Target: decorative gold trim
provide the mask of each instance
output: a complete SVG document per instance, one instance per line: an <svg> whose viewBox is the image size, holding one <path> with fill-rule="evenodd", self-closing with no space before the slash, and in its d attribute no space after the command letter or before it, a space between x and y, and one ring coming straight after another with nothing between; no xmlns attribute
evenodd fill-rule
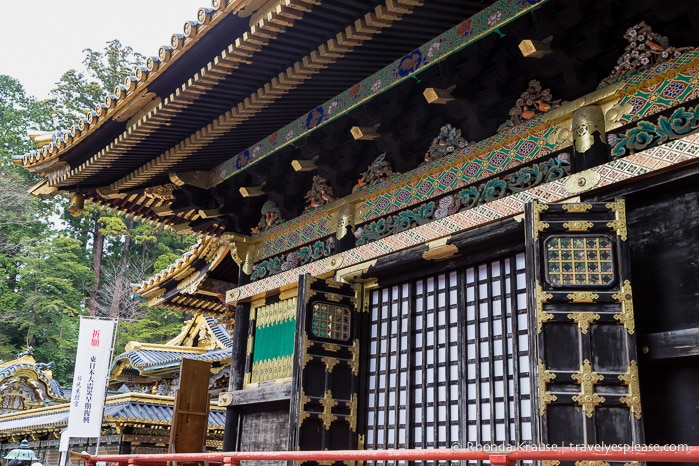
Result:
<svg viewBox="0 0 699 466"><path fill-rule="evenodd" d="M310 402L310 397L306 396L303 388L301 388L301 394L299 404L300 404L299 409L299 428L303 424L304 420L310 417L310 413L306 412L305 409L306 404Z"/></svg>
<svg viewBox="0 0 699 466"><path fill-rule="evenodd" d="M618 199L615 201L604 205L615 214L615 220L608 223L607 222L607 226L614 230L623 242L627 240L627 227L625 211L625 203L623 199Z"/></svg>
<svg viewBox="0 0 699 466"><path fill-rule="evenodd" d="M621 303L621 312L614 315L614 319L624 324L629 334L634 334L635 330L635 325L633 305L631 284L629 280L625 280L623 284L620 288L620 292L612 295L612 296L617 302Z"/></svg>
<svg viewBox="0 0 699 466"><path fill-rule="evenodd" d="M597 132L603 141L606 139L604 112L599 105L589 105L578 109L573 114L572 119L573 147L577 153L583 153L588 151L593 145L595 141L595 132Z"/></svg>
<svg viewBox="0 0 699 466"><path fill-rule="evenodd" d="M309 354L309 348L311 348L314 344L314 342L309 339L307 334L304 334L304 356L302 368L303 366L304 370L307 364L307 363L313 359L313 356Z"/></svg>
<svg viewBox="0 0 699 466"><path fill-rule="evenodd" d="M580 291L578 292L573 292L566 295L570 302L575 303L594 303L597 298L598 300L599 295L593 292L587 291Z"/></svg>
<svg viewBox="0 0 699 466"><path fill-rule="evenodd" d="M359 372L359 356L360 350L359 343L359 339L355 339L352 343L350 350L352 356L351 360L346 361L351 369L354 376L358 376Z"/></svg>
<svg viewBox="0 0 699 466"><path fill-rule="evenodd" d="M293 357L290 355L286 356L282 356L255 362L252 367L251 383L262 382L281 379L291 377L293 370Z"/></svg>
<svg viewBox="0 0 699 466"><path fill-rule="evenodd" d="M545 366L541 359L538 360L539 384L538 388L539 398L539 403L540 415L544 415L548 404L549 404L557 400L557 396L552 394L546 390L546 385L556 378L556 374L546 370Z"/></svg>
<svg viewBox="0 0 699 466"><path fill-rule="evenodd" d="M577 194L588 191L598 185L601 179L600 173L591 169L569 175L567 179L564 183L564 187L567 192L571 194Z"/></svg>
<svg viewBox="0 0 699 466"><path fill-rule="evenodd" d="M253 336L249 336L248 339L246 349L246 355L250 356L253 352L254 342L254 338Z"/></svg>
<svg viewBox="0 0 699 466"><path fill-rule="evenodd" d="M567 318L573 320L578 326L583 334L587 334L588 331L591 324L596 321L599 320L600 316L599 314L590 312L575 312L567 315Z"/></svg>
<svg viewBox="0 0 699 466"><path fill-rule="evenodd" d="M586 213L592 209L593 205L588 203L566 203L562 205L562 209L568 213Z"/></svg>
<svg viewBox="0 0 699 466"><path fill-rule="evenodd" d="M350 400L345 403L350 412L346 419L349 424L350 428L353 432L356 432L356 429L358 397L357 393L351 393Z"/></svg>
<svg viewBox="0 0 699 466"><path fill-rule="evenodd" d="M446 244L452 239L450 235L427 243L426 244L428 249L422 253L422 257L424 260L433 261L438 261L450 259L458 256L459 250L457 246L453 244Z"/></svg>
<svg viewBox="0 0 699 466"><path fill-rule="evenodd" d="M325 258L324 264L327 270L334 271L340 268L344 260L342 256L338 254Z"/></svg>
<svg viewBox="0 0 699 466"><path fill-rule="evenodd" d="M550 293L544 292L542 287L537 280L535 287L536 310L537 322L537 332L540 333L542 329L542 324L554 318L553 314L544 311L544 303L545 303L554 296Z"/></svg>
<svg viewBox="0 0 699 466"><path fill-rule="evenodd" d="M632 360L629 365L625 374L618 375L619 380L623 381L628 387L628 395L620 397L620 401L625 404L636 418L640 420L642 413L642 407L640 397L640 391L638 369L637 361Z"/></svg>
<svg viewBox="0 0 699 466"><path fill-rule="evenodd" d="M331 352L337 352L341 349L340 345L331 343L324 343L321 345L324 350Z"/></svg>
<svg viewBox="0 0 699 466"><path fill-rule="evenodd" d="M533 201L533 231L534 240L538 239L539 232L545 231L550 226L548 223L540 221L540 214L548 209L548 205Z"/></svg>
<svg viewBox="0 0 699 466"><path fill-rule="evenodd" d="M278 325L295 319L297 307L297 300L295 296L291 298L269 304L254 307L257 314L257 318L256 327L259 328Z"/></svg>
<svg viewBox="0 0 699 466"><path fill-rule="evenodd" d="M595 461L584 460L580 460L575 462L575 466L609 466L609 463L601 460Z"/></svg>
<svg viewBox="0 0 699 466"><path fill-rule="evenodd" d="M323 421L323 424L326 430L329 430L332 423L337 420L337 416L332 414L332 409L339 404L332 397L332 393L329 389L325 393L323 398L318 401L323 407L323 413L317 416Z"/></svg>
<svg viewBox="0 0 699 466"><path fill-rule="evenodd" d="M581 367L580 371L573 374L570 376L581 385L581 393L572 397L572 400L578 403L582 408L588 418L592 417L595 407L605 402L605 398L597 394L594 389L595 384L604 379L605 377L593 371L589 360L585 359Z"/></svg>
<svg viewBox="0 0 699 466"><path fill-rule="evenodd" d="M590 230L594 225L592 222L586 221L572 221L570 222L566 222L561 225L569 232L585 232Z"/></svg>
<svg viewBox="0 0 699 466"><path fill-rule="evenodd" d="M336 358L328 357L322 357L321 360L325 365L326 367L326 371L331 374L334 368L339 362L340 361Z"/></svg>
<svg viewBox="0 0 699 466"><path fill-rule="evenodd" d="M325 293L323 294L324 299L325 299L332 302L336 302L338 303L342 301L342 296L338 294L334 293Z"/></svg>

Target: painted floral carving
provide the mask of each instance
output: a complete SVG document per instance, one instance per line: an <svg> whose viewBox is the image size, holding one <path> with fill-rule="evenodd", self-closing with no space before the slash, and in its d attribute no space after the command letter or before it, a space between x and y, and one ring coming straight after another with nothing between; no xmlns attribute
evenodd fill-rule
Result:
<svg viewBox="0 0 699 466"><path fill-rule="evenodd" d="M274 201L268 200L263 205L261 209L261 216L257 225L251 229L251 233L255 234L263 232L276 225L283 223L280 210L278 206Z"/></svg>
<svg viewBox="0 0 699 466"><path fill-rule="evenodd" d="M434 159L440 158L455 151L466 147L469 143L461 136L461 130L454 127L450 124L446 124L441 128L438 136L434 138L430 146L425 154L425 162L428 162Z"/></svg>
<svg viewBox="0 0 699 466"><path fill-rule="evenodd" d="M617 64L611 74L599 84L601 87L614 83L627 74L649 68L654 65L668 60L677 58L689 48L677 48L670 46L668 38L652 31L651 27L644 22L640 22L626 31L624 37L629 43L625 49L625 53L618 59Z"/></svg>
<svg viewBox="0 0 699 466"><path fill-rule="evenodd" d="M549 89L542 89L541 83L537 80L531 80L528 89L520 95L515 105L509 112L510 118L499 127L498 132L510 127L517 126L560 105L561 100L554 100Z"/></svg>
<svg viewBox="0 0 699 466"><path fill-rule="evenodd" d="M371 185L393 174L391 163L385 159L386 154L382 153L370 164L366 172L363 172L360 177L357 184L353 187L353 192L365 186Z"/></svg>
<svg viewBox="0 0 699 466"><path fill-rule="evenodd" d="M313 177L312 187L305 196L306 202L306 208L315 209L335 200L332 186L329 185L326 179L317 175Z"/></svg>

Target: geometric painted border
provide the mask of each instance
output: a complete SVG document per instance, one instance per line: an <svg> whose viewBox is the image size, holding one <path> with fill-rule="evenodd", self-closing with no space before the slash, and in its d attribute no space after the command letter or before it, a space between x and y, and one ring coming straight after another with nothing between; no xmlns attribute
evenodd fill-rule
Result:
<svg viewBox="0 0 699 466"><path fill-rule="evenodd" d="M352 249L326 259L314 262L228 291L225 303L231 304L296 283L300 274L308 273L317 276L328 274L338 269L337 264L344 268L371 261L380 257L460 232L482 226L495 221L524 214L524 206L534 200L546 203L560 202L591 190L611 185L670 167L699 159L699 133L592 168L588 170L517 193L396 234ZM596 174L600 177L598 183L588 183L585 187L568 189L565 183L583 176L591 176Z"/></svg>

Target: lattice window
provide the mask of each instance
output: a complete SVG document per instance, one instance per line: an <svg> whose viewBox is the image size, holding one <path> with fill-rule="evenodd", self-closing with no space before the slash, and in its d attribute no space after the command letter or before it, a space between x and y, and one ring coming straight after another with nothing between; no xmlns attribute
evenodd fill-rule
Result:
<svg viewBox="0 0 699 466"><path fill-rule="evenodd" d="M607 235L584 236L580 235L572 236L561 235L559 236L552 236L545 241L546 255L546 279L553 286L572 286L609 285L613 284L615 273L613 258L612 241Z"/></svg>
<svg viewBox="0 0 699 466"><path fill-rule="evenodd" d="M466 293L465 312L466 379L465 408L466 430L463 441L468 445L511 445L532 440L529 349L525 265L524 253L513 257L488 263L466 269L464 279Z"/></svg>
<svg viewBox="0 0 699 466"><path fill-rule="evenodd" d="M322 302L317 302L312 305L312 311L311 332L317 337L343 341L347 341L350 336L351 312L348 307L339 305Z"/></svg>
<svg viewBox="0 0 699 466"><path fill-rule="evenodd" d="M531 424L528 348L524 254L513 257L372 291L370 307L370 340L368 368L366 448L447 448L455 445L480 444L515 444L532 439ZM465 374L458 374L461 363Z"/></svg>

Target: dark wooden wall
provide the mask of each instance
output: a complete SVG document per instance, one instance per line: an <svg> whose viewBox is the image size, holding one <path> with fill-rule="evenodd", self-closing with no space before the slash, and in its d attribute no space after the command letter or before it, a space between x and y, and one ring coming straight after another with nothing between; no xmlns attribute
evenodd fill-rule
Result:
<svg viewBox="0 0 699 466"><path fill-rule="evenodd" d="M288 437L289 409L287 403L284 407L280 407L252 412L244 413L241 420L240 451L281 451L287 449ZM250 466L260 464L267 466L272 466L285 464L285 462L269 462L241 461L242 466Z"/></svg>
<svg viewBox="0 0 699 466"><path fill-rule="evenodd" d="M699 437L699 197L698 189L699 175L695 174L690 176L627 195L627 215L635 312L638 337L641 393L647 444L696 444Z"/></svg>

